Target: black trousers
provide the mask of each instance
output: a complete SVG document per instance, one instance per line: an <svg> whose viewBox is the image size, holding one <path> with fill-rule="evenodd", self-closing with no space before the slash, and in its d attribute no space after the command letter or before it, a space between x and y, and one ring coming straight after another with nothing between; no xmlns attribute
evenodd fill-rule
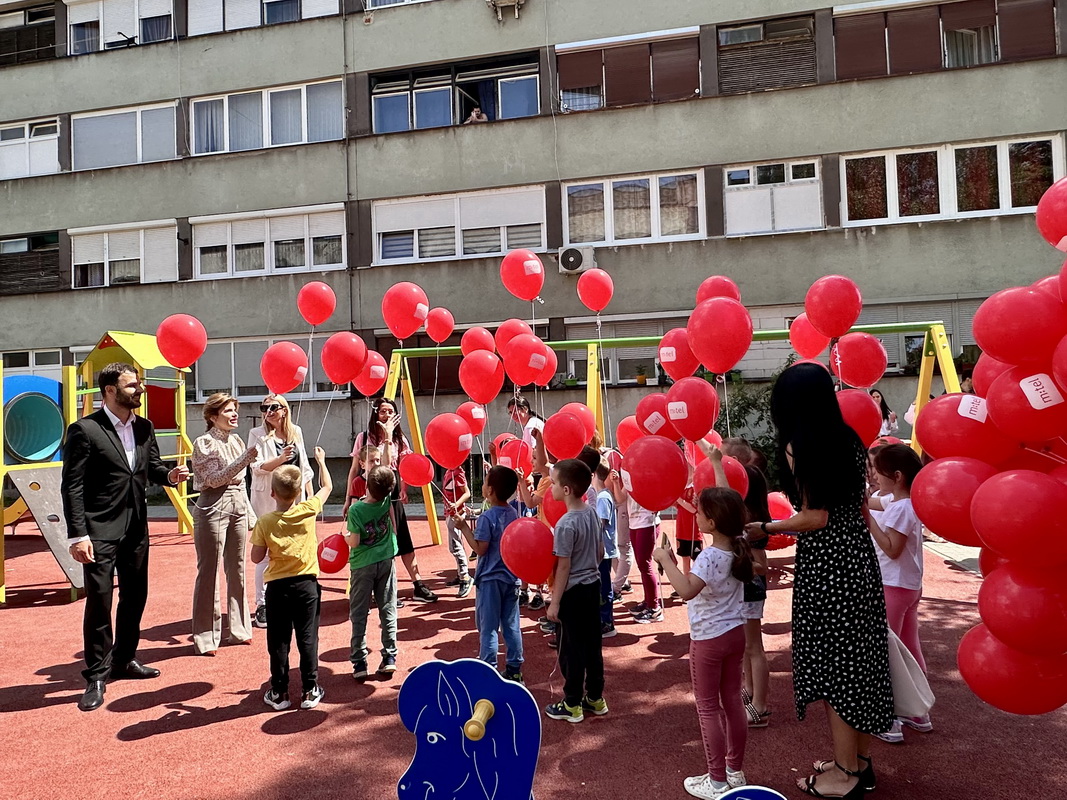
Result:
<svg viewBox="0 0 1067 800"><path fill-rule="evenodd" d="M591 699L599 699L603 696L604 680L600 610L600 585L598 580L591 583L576 585L565 591L560 599L559 618L560 622L559 661L564 680L564 696L567 703L572 706L580 703L584 692Z"/></svg>
<svg viewBox="0 0 1067 800"><path fill-rule="evenodd" d="M135 522L123 537L116 540L92 540L95 562L83 565L86 600L83 621L83 637L86 666L83 675L87 681L107 680L113 664L121 666L135 658L140 636L140 625L148 594L148 567L149 539L145 521ZM111 624L115 574L118 578L119 596L114 628Z"/></svg>
<svg viewBox="0 0 1067 800"><path fill-rule="evenodd" d="M315 576L308 575L273 580L266 583L265 598L267 610L267 646L270 662L272 688L278 693L287 693L289 685L289 651L294 632L299 655L303 693L308 692L317 685L318 633L320 616L321 588Z"/></svg>

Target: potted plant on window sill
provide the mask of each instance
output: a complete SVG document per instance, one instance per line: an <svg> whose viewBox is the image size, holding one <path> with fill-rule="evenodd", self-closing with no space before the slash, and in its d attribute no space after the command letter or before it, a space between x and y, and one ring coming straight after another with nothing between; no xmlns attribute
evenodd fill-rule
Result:
<svg viewBox="0 0 1067 800"><path fill-rule="evenodd" d="M573 388L577 387L579 382L573 374L569 374L564 381L564 385L569 388Z"/></svg>
<svg viewBox="0 0 1067 800"><path fill-rule="evenodd" d="M643 365L638 365L635 369L635 376L637 385L644 386L647 382L647 368Z"/></svg>

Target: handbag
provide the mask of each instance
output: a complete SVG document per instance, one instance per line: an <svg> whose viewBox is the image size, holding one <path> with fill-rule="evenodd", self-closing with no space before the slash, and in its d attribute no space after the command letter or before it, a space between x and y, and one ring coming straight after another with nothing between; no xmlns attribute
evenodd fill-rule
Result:
<svg viewBox="0 0 1067 800"><path fill-rule="evenodd" d="M888 641L889 668L894 700L894 714L898 717L921 717L927 714L936 701L926 676L913 655L891 629L887 629Z"/></svg>

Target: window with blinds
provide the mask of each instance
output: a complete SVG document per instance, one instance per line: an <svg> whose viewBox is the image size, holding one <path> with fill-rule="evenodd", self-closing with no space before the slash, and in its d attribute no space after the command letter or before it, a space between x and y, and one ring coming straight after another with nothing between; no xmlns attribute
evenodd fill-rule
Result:
<svg viewBox="0 0 1067 800"><path fill-rule="evenodd" d="M1053 0L997 0L1000 53L1001 60L1008 61L1047 57L1056 55L1056 38L1055 15ZM1061 3L1060 14L1065 12Z"/></svg>
<svg viewBox="0 0 1067 800"><path fill-rule="evenodd" d="M813 84L817 82L814 17L805 16L719 29L718 69L720 94L749 92Z"/></svg>
<svg viewBox="0 0 1067 800"><path fill-rule="evenodd" d="M485 192L382 201L374 203L372 215L376 245L375 264L402 261L427 261L467 256L500 255L517 248L540 250L545 248L545 199L543 186Z"/></svg>
<svg viewBox="0 0 1067 800"><path fill-rule="evenodd" d="M836 18L834 22L834 38L836 74L838 80L846 80L871 77L880 77L888 74L888 62L885 13L875 13Z"/></svg>
<svg viewBox="0 0 1067 800"><path fill-rule="evenodd" d="M55 58L56 31L54 9L54 4L34 6L16 11L0 12L0 67Z"/></svg>
<svg viewBox="0 0 1067 800"><path fill-rule="evenodd" d="M621 347L606 347L601 350L601 377L613 384L634 383L639 374L644 374L649 384L657 384L659 370L657 357L658 343L647 346ZM634 320L628 321L602 322L599 334L595 323L575 323L567 325L565 338L569 341L646 337L661 337L667 328L672 327L669 322ZM588 374L588 353L586 347L567 349L567 373L580 381L585 381Z"/></svg>
<svg viewBox="0 0 1067 800"><path fill-rule="evenodd" d="M938 6L926 6L919 8L891 11L886 14L889 66L889 73L896 75L939 70L942 66L942 41L939 10Z"/></svg>
<svg viewBox="0 0 1067 800"><path fill-rule="evenodd" d="M996 62L998 58L996 4L995 0L967 0L941 5L941 23L944 39L945 68L966 67Z"/></svg>
<svg viewBox="0 0 1067 800"><path fill-rule="evenodd" d="M77 171L172 159L176 158L175 106L169 105L130 109L110 113L74 116L72 122L73 169Z"/></svg>
<svg viewBox="0 0 1067 800"><path fill-rule="evenodd" d="M172 225L151 228L80 233L75 229L71 229L72 273L71 288L90 288L129 284L177 281L177 227Z"/></svg>
<svg viewBox="0 0 1067 800"><path fill-rule="evenodd" d="M308 340L306 332L300 336L269 338L260 338L210 342L187 380L187 384L195 388L188 400L193 402L202 401L214 393L225 392L242 401L259 402L268 392L260 374L260 362L263 355L271 345L281 341L297 342L303 350L307 350ZM308 358L308 372L302 384L286 395L289 399L338 398L347 394L331 382L321 369L321 354L323 345L331 333L324 332L314 336L311 341L311 351Z"/></svg>
<svg viewBox="0 0 1067 800"><path fill-rule="evenodd" d="M735 165L724 169L724 207L727 235L742 235L817 229L825 226L822 204L821 181L816 160L752 165Z"/></svg>
<svg viewBox="0 0 1067 800"><path fill-rule="evenodd" d="M190 36L255 27L312 18L336 15L340 13L339 0L188 0L188 28Z"/></svg>

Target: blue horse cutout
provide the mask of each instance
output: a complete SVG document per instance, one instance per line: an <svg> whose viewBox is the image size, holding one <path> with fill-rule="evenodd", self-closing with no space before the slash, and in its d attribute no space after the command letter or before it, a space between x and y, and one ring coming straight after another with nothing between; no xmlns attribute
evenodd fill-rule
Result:
<svg viewBox="0 0 1067 800"><path fill-rule="evenodd" d="M398 783L398 798L406 800L532 800L532 786L541 740L541 723L539 709L531 693L521 684L504 680L492 666L477 659L461 659L453 662L431 661L420 665L411 672L402 685L398 702L402 723L417 737L414 759ZM464 734L464 726L472 719L477 702L484 699L493 703L495 713L485 722L484 737L474 742Z"/></svg>

